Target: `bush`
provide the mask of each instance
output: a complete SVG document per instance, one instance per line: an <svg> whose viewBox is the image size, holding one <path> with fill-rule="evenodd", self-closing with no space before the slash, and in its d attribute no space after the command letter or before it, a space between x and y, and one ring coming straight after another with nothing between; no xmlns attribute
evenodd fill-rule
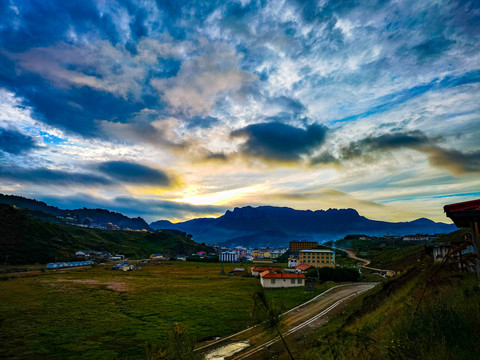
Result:
<svg viewBox="0 0 480 360"><path fill-rule="evenodd" d="M334 281L338 282L345 281L359 281L361 278L361 276L357 269L341 268L335 268L323 267L321 268L310 269L306 274L306 278L316 278L322 281Z"/></svg>

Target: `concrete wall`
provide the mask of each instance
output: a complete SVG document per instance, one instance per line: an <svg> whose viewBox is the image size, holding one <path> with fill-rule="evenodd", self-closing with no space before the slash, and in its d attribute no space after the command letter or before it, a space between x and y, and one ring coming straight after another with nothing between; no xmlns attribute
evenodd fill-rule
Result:
<svg viewBox="0 0 480 360"><path fill-rule="evenodd" d="M262 278L260 279L262 287L267 288L282 288L297 287L301 287L305 285L305 279L299 278L301 279L294 279L296 284L292 284L291 281L293 279L284 279L278 278L274 279L270 278ZM272 280L276 280L274 284L272 284ZM298 283L298 280L302 281L300 282L302 283Z"/></svg>

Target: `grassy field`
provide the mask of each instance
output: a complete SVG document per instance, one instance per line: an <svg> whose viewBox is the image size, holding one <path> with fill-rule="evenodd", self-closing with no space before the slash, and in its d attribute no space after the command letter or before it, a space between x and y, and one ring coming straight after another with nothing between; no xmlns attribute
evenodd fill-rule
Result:
<svg viewBox="0 0 480 360"><path fill-rule="evenodd" d="M480 333L480 288L475 273L461 273L451 268L442 269L438 264L433 265L423 262L402 272L394 278L380 284L372 291L356 299L339 315L306 339L302 347L294 349L295 358L315 360L342 359L464 359L480 359L480 346L478 340ZM280 359L288 359L285 355Z"/></svg>
<svg viewBox="0 0 480 360"><path fill-rule="evenodd" d="M218 336L223 336L243 329L254 323L251 314L253 306L252 295L259 285L258 279L221 276L219 264L170 262L163 262L156 266L146 266L139 270L131 272L112 271L104 267L96 267L88 271L72 271L65 273L47 273L41 276L0 281L0 358L17 359L143 359L145 342L161 344L167 334L177 323L199 341ZM267 291L267 296L283 303L286 310L307 300L327 288L323 286L315 291L307 291L303 288ZM235 266L224 265L226 273Z"/></svg>
<svg viewBox="0 0 480 360"><path fill-rule="evenodd" d="M0 261L9 265L44 263L56 261L76 261L75 252L81 250L89 250L106 251L123 254L131 259L139 259L147 257L151 254L157 252L165 253L173 256L179 254L189 255L198 251L211 251L211 248L196 243L191 239L178 235L165 232L155 232L117 231L93 229L70 225L54 224L31 217L27 212L0 203L0 253L2 257Z"/></svg>

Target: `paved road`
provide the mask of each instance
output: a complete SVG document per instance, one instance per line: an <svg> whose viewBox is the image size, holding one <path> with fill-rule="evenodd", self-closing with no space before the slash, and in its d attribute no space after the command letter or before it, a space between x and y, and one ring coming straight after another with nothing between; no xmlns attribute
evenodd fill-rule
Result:
<svg viewBox="0 0 480 360"><path fill-rule="evenodd" d="M282 334L286 337L327 317L334 309L352 299L359 294L368 290L374 287L377 283L355 283L353 284L340 285L330 289L311 300L289 311L282 315L283 319L284 330ZM258 359L258 354L267 347L281 340L276 333L268 332L261 326L256 326L251 328L209 344L202 346L196 350L209 355L216 349L224 347L228 348L229 344L244 342L248 341L250 345L243 350L231 356L224 358L229 360L252 359Z"/></svg>
<svg viewBox="0 0 480 360"><path fill-rule="evenodd" d="M368 266L371 262L371 260L358 257L352 250L335 247L330 247L333 249L337 249L346 252L348 256L349 257L353 259L358 261L363 262L363 264L359 264L360 267L371 270L380 272L385 271L387 276L390 277L394 275L396 271L387 269L381 269Z"/></svg>

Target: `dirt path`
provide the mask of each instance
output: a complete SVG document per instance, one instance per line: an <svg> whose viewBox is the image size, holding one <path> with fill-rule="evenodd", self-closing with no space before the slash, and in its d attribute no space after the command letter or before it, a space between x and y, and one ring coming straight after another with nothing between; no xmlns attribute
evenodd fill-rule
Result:
<svg viewBox="0 0 480 360"><path fill-rule="evenodd" d="M332 315L333 311L357 295L374 287L377 283L357 283L351 284L339 285L324 292L308 302L290 310L282 315L283 321L284 329L282 334L286 337L308 327L316 327L325 321L326 317ZM196 349L205 354L207 359L226 359L230 360L249 359L260 359L259 354L265 349L280 341L279 337L275 333L267 332L262 326L256 326L203 346ZM250 346L243 346L237 347L236 344L247 344ZM229 355L227 350L232 349Z"/></svg>
<svg viewBox="0 0 480 360"><path fill-rule="evenodd" d="M348 257L358 261L363 262L363 264L358 265L363 268L371 270L380 272L385 271L387 276L390 277L394 275L396 271L387 269L381 269L368 266L371 262L371 260L358 257L352 250L335 247L330 248L335 249L343 251L347 253Z"/></svg>

